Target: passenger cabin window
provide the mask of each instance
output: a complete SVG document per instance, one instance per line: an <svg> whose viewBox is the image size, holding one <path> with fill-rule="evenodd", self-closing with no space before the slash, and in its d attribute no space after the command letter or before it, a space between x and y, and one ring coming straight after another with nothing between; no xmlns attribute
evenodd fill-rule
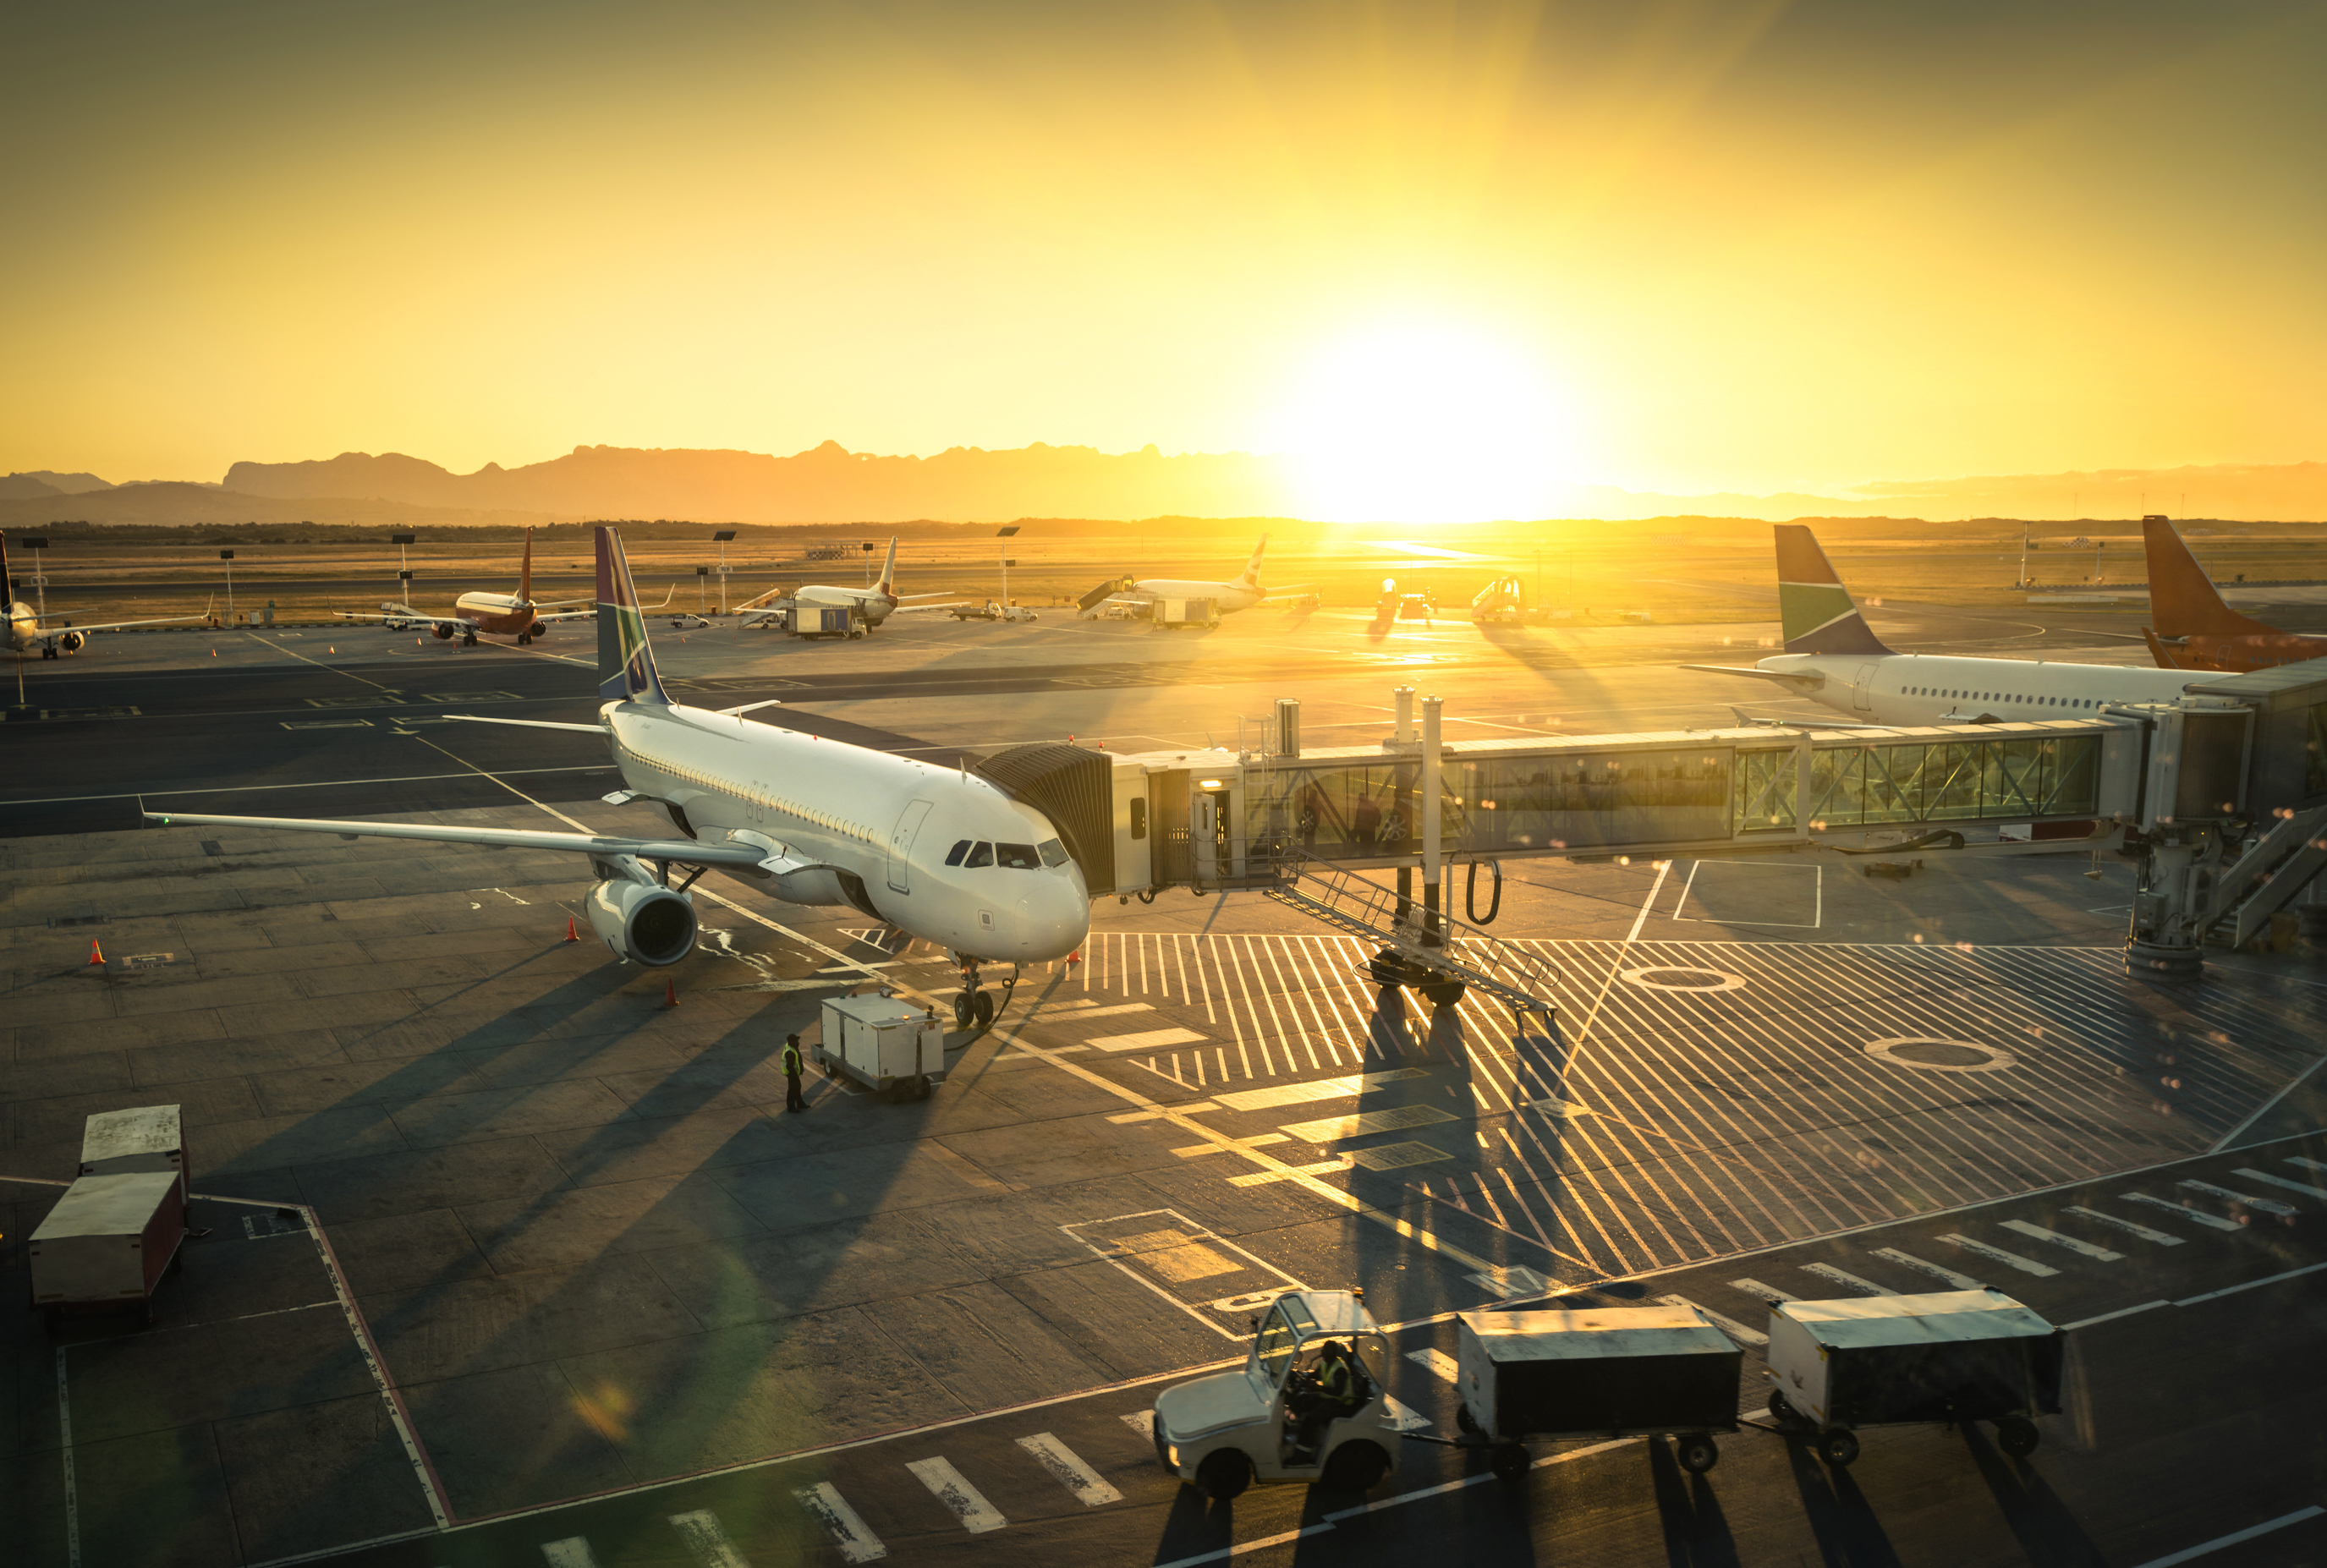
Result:
<svg viewBox="0 0 2327 1568"><path fill-rule="evenodd" d="M944 863L948 866L957 866L962 863L964 856L970 851L972 841L963 840L956 843L951 848L945 858Z"/></svg>
<svg viewBox="0 0 2327 1568"><path fill-rule="evenodd" d="M1054 868L1065 864L1070 857L1060 840L1052 839L1042 843L1037 848L1043 865Z"/></svg>
<svg viewBox="0 0 2327 1568"><path fill-rule="evenodd" d="M1012 869L1039 869L1042 862L1033 845L998 843L995 846L998 865Z"/></svg>
<svg viewBox="0 0 2327 1568"><path fill-rule="evenodd" d="M972 847L964 863L966 867L985 867L994 864L994 847L990 843L979 842Z"/></svg>

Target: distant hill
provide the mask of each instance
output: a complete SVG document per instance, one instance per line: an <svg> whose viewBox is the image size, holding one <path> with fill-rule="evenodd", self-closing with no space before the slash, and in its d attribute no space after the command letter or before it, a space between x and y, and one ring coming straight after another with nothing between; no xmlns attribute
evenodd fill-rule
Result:
<svg viewBox="0 0 2327 1568"><path fill-rule="evenodd" d="M61 473L51 471L31 471L9 475L6 481L0 481L0 487L12 485L13 481L28 481L41 484L58 493L77 494L116 488L110 482L88 472ZM0 488L0 497L15 497L36 493L14 488Z"/></svg>
<svg viewBox="0 0 2327 1568"><path fill-rule="evenodd" d="M28 499L41 497L58 497L67 493L31 473L19 473L0 478L0 499Z"/></svg>
<svg viewBox="0 0 2327 1568"><path fill-rule="evenodd" d="M79 494L9 497L0 491L0 530L15 531L75 520L102 525L217 525L359 524L369 527L542 523L550 519L537 514L465 507L435 508L397 501L298 499L239 494L193 481L158 481L119 486Z"/></svg>

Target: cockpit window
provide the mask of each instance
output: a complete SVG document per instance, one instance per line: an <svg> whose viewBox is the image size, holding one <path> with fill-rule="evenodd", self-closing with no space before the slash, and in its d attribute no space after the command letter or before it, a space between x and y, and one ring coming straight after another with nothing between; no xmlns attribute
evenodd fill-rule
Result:
<svg viewBox="0 0 2327 1568"><path fill-rule="evenodd" d="M971 848L963 864L967 867L979 867L989 866L994 863L994 847L990 843L979 842Z"/></svg>
<svg viewBox="0 0 2327 1568"><path fill-rule="evenodd" d="M1037 848L1044 865L1054 868L1067 863L1070 857L1062 844L1057 838L1042 842Z"/></svg>
<svg viewBox="0 0 2327 1568"><path fill-rule="evenodd" d="M958 866L966 854L970 850L972 841L962 840L957 842L950 849L945 859L944 863L949 866Z"/></svg>
<svg viewBox="0 0 2327 1568"><path fill-rule="evenodd" d="M1034 846L1031 845L1001 843L995 846L998 863L1003 867L1015 869L1038 869L1041 862Z"/></svg>

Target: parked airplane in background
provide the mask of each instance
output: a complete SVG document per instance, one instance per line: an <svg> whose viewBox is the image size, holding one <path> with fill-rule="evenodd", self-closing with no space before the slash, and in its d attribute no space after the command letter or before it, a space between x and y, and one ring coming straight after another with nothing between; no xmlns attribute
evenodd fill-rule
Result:
<svg viewBox="0 0 2327 1568"><path fill-rule="evenodd" d="M79 624L45 612L45 588L38 589L38 606L14 599L15 581L8 573L5 537L0 538L0 597L5 603L6 645L9 651L22 658L37 647L43 660L81 650L92 632L164 624L185 624L204 620L200 614L145 620Z"/></svg>
<svg viewBox="0 0 2327 1568"><path fill-rule="evenodd" d="M343 619L381 621L394 630L418 625L429 625L437 638L446 640L459 635L463 646L474 647L479 634L514 637L519 646L528 645L552 622L593 618L593 610L564 611L544 615L543 609L591 602L587 596L537 604L530 597L532 529L528 527L521 558L519 584L515 595L476 592L461 594L451 615L436 615L416 611L402 602L382 602L382 613L337 612Z"/></svg>
<svg viewBox="0 0 2327 1568"><path fill-rule="evenodd" d="M2230 609L2166 517L2154 515L2143 518L2153 625L2142 633L2157 665L2162 668L2235 673L2327 657L2327 636L2282 631Z"/></svg>
<svg viewBox="0 0 2327 1568"><path fill-rule="evenodd" d="M1780 602L1785 651L1745 667L1690 664L1685 669L1763 678L1848 716L1852 723L1836 727L1885 727L2089 717L2108 704L2173 702L2194 679L2185 672L2136 667L1897 653L1874 634L1808 527L1799 524L1775 526Z"/></svg>
<svg viewBox="0 0 2327 1568"><path fill-rule="evenodd" d="M898 539L892 537L879 581L869 587L855 588L835 585L806 585L791 591L775 590L738 607L741 627L755 627L775 623L779 616L799 608L827 608L848 610L864 621L868 630L877 628L892 614L902 610L936 609L945 606L907 602L946 599L942 592L900 595L894 592Z"/></svg>
<svg viewBox="0 0 2327 1568"><path fill-rule="evenodd" d="M607 743L627 787L605 798L613 805L650 798L668 811L679 836L657 838L445 826L145 812L151 820L570 851L587 855L597 880L585 902L592 927L619 957L654 967L676 964L695 947L699 926L687 890L712 866L786 903L846 906L949 950L965 971L957 1022L989 1023L994 1003L977 984L979 965L1059 959L1079 948L1089 928L1089 897L1083 877L1049 820L978 776L745 719L766 701L714 712L672 703L660 684L634 586L614 529L597 529L599 718L597 723L458 717L599 736ZM688 873L673 887L674 866Z"/></svg>
<svg viewBox="0 0 2327 1568"><path fill-rule="evenodd" d="M1262 535L1242 574L1230 583L1161 579L1127 579L1120 588L1102 597L1095 594L1081 602L1083 619L1095 618L1100 606L1107 604L1153 606L1163 601L1210 601L1215 615L1248 609L1272 596L1259 583L1259 572L1268 536Z"/></svg>

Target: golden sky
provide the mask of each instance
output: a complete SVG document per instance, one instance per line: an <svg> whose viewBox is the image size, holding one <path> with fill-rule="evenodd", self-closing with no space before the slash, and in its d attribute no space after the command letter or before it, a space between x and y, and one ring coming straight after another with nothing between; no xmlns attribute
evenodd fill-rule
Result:
<svg viewBox="0 0 2327 1568"><path fill-rule="evenodd" d="M582 443L930 453L954 444L1304 452L1322 475L1392 447L1416 473L1488 473L1487 510L1547 476L1666 490L1835 487L1866 479L2320 457L2327 339L2327 7L2221 0L1361 5L540 5L124 2L10 9L0 294L10 351L0 410L0 466L216 480L229 463L397 449L463 470L542 460Z"/></svg>

